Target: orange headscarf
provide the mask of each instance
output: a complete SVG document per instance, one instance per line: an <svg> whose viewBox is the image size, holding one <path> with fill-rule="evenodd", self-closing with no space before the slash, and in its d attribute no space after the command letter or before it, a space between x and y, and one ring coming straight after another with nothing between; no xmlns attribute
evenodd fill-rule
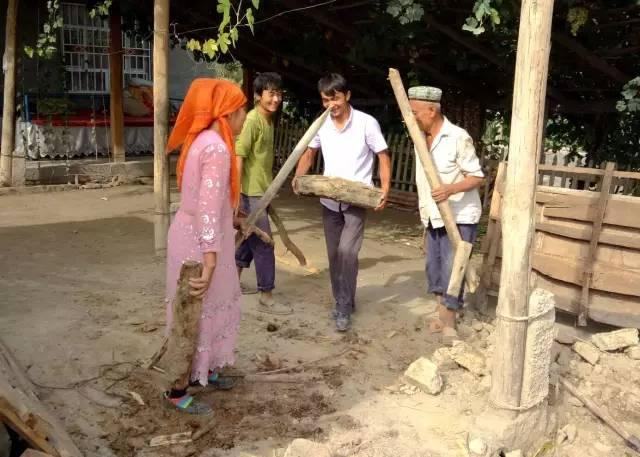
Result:
<svg viewBox="0 0 640 457"><path fill-rule="evenodd" d="M222 138L226 144L231 156L230 178L231 198L232 205L235 207L239 199L240 185L237 173L234 136L228 121L228 115L245 105L247 100L240 87L227 80L204 78L194 79L191 84L181 107L175 124L168 141L167 148L167 154L182 145L177 165L177 175L178 187L181 188L182 182L182 177L189 149L198 134L211 126L214 121L218 121Z"/></svg>

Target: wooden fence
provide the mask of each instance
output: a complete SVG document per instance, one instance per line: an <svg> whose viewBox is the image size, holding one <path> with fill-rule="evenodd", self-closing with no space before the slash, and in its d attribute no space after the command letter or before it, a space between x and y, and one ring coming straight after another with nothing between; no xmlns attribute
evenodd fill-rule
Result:
<svg viewBox="0 0 640 457"><path fill-rule="evenodd" d="M391 154L392 170L390 203L413 210L418 208L417 192L415 181L415 156L412 143L406 134L387 134L386 139ZM538 184L561 188L598 190L599 177L604 173L603 166L599 169L590 161L587 167L572 167L558 164L558 155L554 155L551 164L543 163L539 164L539 173ZM283 120L278 125L275 135L275 169L279 169L304 133L308 125L299 121ZM484 210L488 209L490 204L499 162L495 160L487 160L481 157L481 162L486 179L480 192ZM640 182L631 177L638 175L629 168L625 171L616 171L613 194L636 195L640 192ZM322 157L319 153L312 172L318 174L323 170ZM374 171L374 181L377 185L377 167Z"/></svg>
<svg viewBox="0 0 640 457"><path fill-rule="evenodd" d="M556 177L550 183L561 182L563 186L538 185L536 193L536 228L531 256L532 262L532 285L555 293L557 309L577 315L580 324L585 324L587 317L599 322L620 326L640 327L640 198L622 193L630 193L640 185L640 173L625 171L615 171L615 164L610 163L603 169L540 165L540 175ZM481 276L481 283L477 296L480 304L486 303L486 295L497 295L500 279L502 198L506 165L500 165L490 207L488 230L481 247L484 258ZM583 189L575 188L579 184Z"/></svg>

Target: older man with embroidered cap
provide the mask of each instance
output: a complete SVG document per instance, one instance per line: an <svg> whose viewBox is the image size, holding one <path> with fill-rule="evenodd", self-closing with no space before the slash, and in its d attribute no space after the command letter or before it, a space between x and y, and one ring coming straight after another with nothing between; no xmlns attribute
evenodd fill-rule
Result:
<svg viewBox="0 0 640 457"><path fill-rule="evenodd" d="M482 208L477 188L482 184L484 176L470 136L466 131L450 122L442 113L440 103L443 92L438 88L426 86L418 86L409 88L408 96L412 110L418 124L426 137L427 143L435 165L441 178L442 186L436 189L431 189L420 160L416 156L416 182L418 191L420 215L427 232L426 243L428 292L436 295L438 302L438 318L433 320L429 326L432 333L441 333L450 337L455 335L456 313L463 307L463 291L456 297L445 294L451 275L454 253L436 203L448 200L457 223L462 239L474 243Z"/></svg>

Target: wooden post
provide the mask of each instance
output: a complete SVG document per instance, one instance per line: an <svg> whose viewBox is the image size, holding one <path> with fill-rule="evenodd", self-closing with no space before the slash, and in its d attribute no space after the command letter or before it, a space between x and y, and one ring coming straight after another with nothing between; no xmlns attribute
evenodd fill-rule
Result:
<svg viewBox="0 0 640 457"><path fill-rule="evenodd" d="M553 5L553 0L522 0L515 74L509 155L509 164L507 168L502 217L503 241L501 278L497 314L507 319L498 319L490 398L494 405L504 405L511 409L520 407L525 361L525 349L528 321L509 321L508 317L518 318L527 316L530 296L531 249L535 227L534 216L538 157L543 139L544 107L548 72Z"/></svg>
<svg viewBox="0 0 640 457"><path fill-rule="evenodd" d="M16 39L16 30L18 6L18 0L8 0L6 22L5 45L3 64L7 66L4 72L4 84L2 130L0 157L0 186L12 186L12 160L15 143L15 107Z"/></svg>
<svg viewBox="0 0 640 457"><path fill-rule="evenodd" d="M247 66L243 68L243 91L245 95L249 101L249 105L253 106L254 97L253 90L253 83L255 76L254 70L251 67Z"/></svg>
<svg viewBox="0 0 640 457"><path fill-rule="evenodd" d="M589 250L583 273L583 281L580 301L578 311L578 326L586 326L587 322L589 301L589 294L593 273L593 267L595 260L600 236L607 206L610 196L611 186L615 169L615 162L607 162L605 172L601 182L600 191L600 196L594 218Z"/></svg>
<svg viewBox="0 0 640 457"><path fill-rule="evenodd" d="M125 162L124 125L123 98L123 57L121 16L118 2L114 2L112 6L109 18L110 36L109 66L110 72L110 127L112 151L112 155L114 162Z"/></svg>
<svg viewBox="0 0 640 457"><path fill-rule="evenodd" d="M167 236L170 214L169 165L169 161L166 150L169 126L168 72L169 50L169 16L170 0L154 0L154 7L153 84L154 112L154 197L155 205L154 242L156 253L160 254L166 250Z"/></svg>

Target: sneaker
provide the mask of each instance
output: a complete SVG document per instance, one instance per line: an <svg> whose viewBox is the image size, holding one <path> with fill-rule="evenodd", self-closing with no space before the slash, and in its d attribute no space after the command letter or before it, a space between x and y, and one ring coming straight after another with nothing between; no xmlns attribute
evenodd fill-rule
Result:
<svg viewBox="0 0 640 457"><path fill-rule="evenodd" d="M351 327L351 319L349 315L341 313L337 313L336 318L336 330L339 332L344 332L348 331Z"/></svg>
<svg viewBox="0 0 640 457"><path fill-rule="evenodd" d="M165 392L163 395L163 399L166 407L174 409L181 412L193 415L201 415L199 416L211 415L213 412L212 408L208 405L195 399L190 395L185 395L179 398L169 398L169 392Z"/></svg>

